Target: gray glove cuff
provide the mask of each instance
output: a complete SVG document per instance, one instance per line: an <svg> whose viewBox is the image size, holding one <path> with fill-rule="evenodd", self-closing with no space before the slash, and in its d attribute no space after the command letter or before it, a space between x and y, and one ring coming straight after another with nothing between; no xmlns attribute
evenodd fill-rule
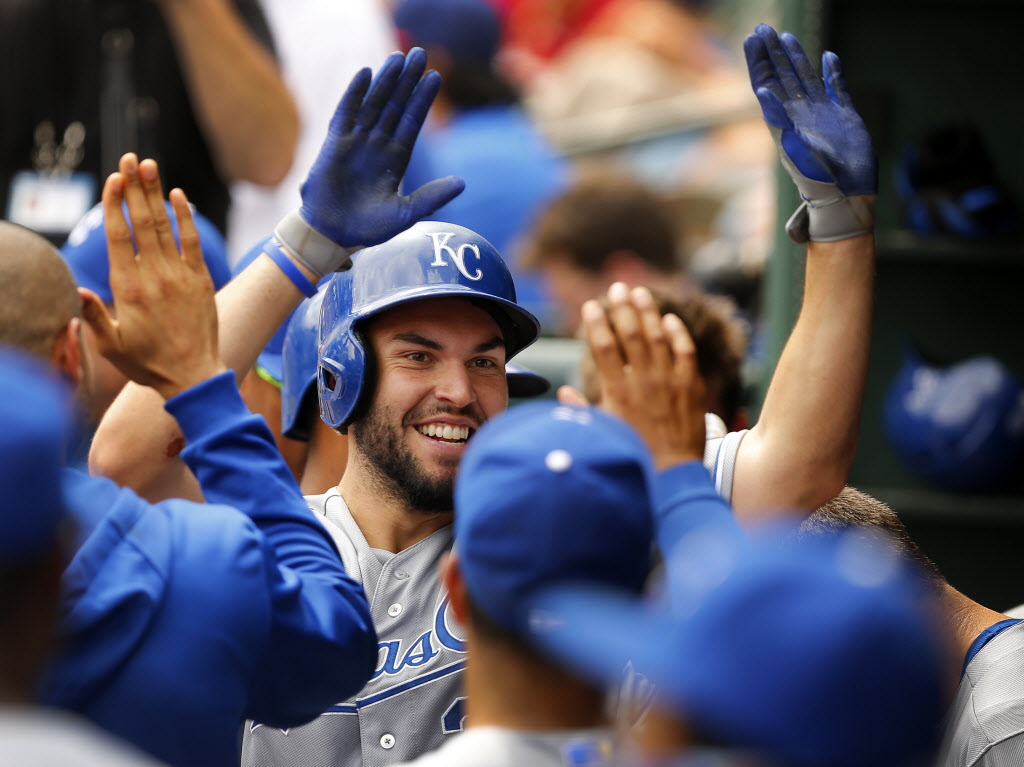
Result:
<svg viewBox="0 0 1024 767"><path fill-rule="evenodd" d="M809 241L824 242L831 242L849 238L874 230L876 195L866 195L846 197L834 188L834 195L830 199L804 200L786 224L786 232L795 243L804 244Z"/></svg>
<svg viewBox="0 0 1024 767"><path fill-rule="evenodd" d="M277 225L274 231L275 238L301 263L321 278L328 273L347 270L351 265L351 256L362 247L344 248L315 230L302 218L298 209L287 214Z"/></svg>

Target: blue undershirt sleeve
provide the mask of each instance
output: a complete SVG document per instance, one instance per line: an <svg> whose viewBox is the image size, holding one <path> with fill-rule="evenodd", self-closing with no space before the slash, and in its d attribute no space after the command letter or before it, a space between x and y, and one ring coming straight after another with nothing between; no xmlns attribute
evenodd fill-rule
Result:
<svg viewBox="0 0 1024 767"><path fill-rule="evenodd" d="M656 541L664 557L668 560L674 547L684 536L698 528L713 526L724 535L740 538L744 535L729 505L718 493L708 472L700 461L692 461L674 466L657 474L653 483L653 497L655 513Z"/></svg>

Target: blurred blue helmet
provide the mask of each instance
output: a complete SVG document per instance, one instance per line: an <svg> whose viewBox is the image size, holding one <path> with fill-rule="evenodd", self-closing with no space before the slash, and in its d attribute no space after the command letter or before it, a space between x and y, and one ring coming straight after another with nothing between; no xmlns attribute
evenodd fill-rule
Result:
<svg viewBox="0 0 1024 767"><path fill-rule="evenodd" d="M352 268L333 277L325 296L321 313L318 386L322 419L333 428L344 428L356 417L373 388L367 383L374 374L368 348L359 332L365 321L391 308L414 301L446 297L463 297L474 301L491 314L502 330L509 359L539 337L538 319L517 304L514 283L506 265L491 243L471 230L450 223L421 222L381 245L364 249L353 257Z"/></svg>
<svg viewBox="0 0 1024 767"><path fill-rule="evenodd" d="M113 299L109 283L109 264L102 203L96 205L80 219L59 251L71 270L78 286L86 288L96 293L104 303L111 304ZM193 207L193 219L199 236L204 259L211 276L216 291L230 280L231 274L227 259L227 247L223 237L214 224ZM169 202L165 202L175 239L179 238L176 218Z"/></svg>
<svg viewBox="0 0 1024 767"><path fill-rule="evenodd" d="M911 471L938 486L956 491L982 491L996 489L1014 475L1024 459L1024 388L1019 380L994 358L987 356L976 357L946 368L929 365L912 352L907 357L887 395L884 409L885 429L892 446Z"/></svg>
<svg viewBox="0 0 1024 767"><path fill-rule="evenodd" d="M914 231L927 236L946 234L965 239L976 240L1013 233L1020 228L1018 211L997 177L994 164L977 127L971 124L949 124L937 126L929 130L918 140L906 146L899 161L895 166L895 188L901 204L904 223Z"/></svg>

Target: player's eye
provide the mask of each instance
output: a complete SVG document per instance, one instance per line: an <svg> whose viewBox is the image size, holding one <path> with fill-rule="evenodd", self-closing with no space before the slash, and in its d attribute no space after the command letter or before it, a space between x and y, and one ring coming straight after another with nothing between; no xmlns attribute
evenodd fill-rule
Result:
<svg viewBox="0 0 1024 767"><path fill-rule="evenodd" d="M415 352L410 352L405 355L406 359L413 362L424 362L428 361L429 357L427 353L419 351L413 351Z"/></svg>
<svg viewBox="0 0 1024 767"><path fill-rule="evenodd" d="M493 360L489 358L477 358L472 361L471 365L476 368L483 368L481 369L493 368L497 366L497 363Z"/></svg>

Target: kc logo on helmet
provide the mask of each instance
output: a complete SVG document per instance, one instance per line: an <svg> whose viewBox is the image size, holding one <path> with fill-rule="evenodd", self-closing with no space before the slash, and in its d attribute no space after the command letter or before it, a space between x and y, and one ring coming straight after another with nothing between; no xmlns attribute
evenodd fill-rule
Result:
<svg viewBox="0 0 1024 767"><path fill-rule="evenodd" d="M456 249L448 244L449 240L454 236L455 232L431 232L427 235L432 239L434 247L434 259L429 266L435 267L448 266L445 256L449 257L458 269L467 279L475 281L482 279L483 275L481 269L477 268L473 274L468 271L465 262L467 250L473 253L478 261L481 259L479 245L463 243Z"/></svg>

